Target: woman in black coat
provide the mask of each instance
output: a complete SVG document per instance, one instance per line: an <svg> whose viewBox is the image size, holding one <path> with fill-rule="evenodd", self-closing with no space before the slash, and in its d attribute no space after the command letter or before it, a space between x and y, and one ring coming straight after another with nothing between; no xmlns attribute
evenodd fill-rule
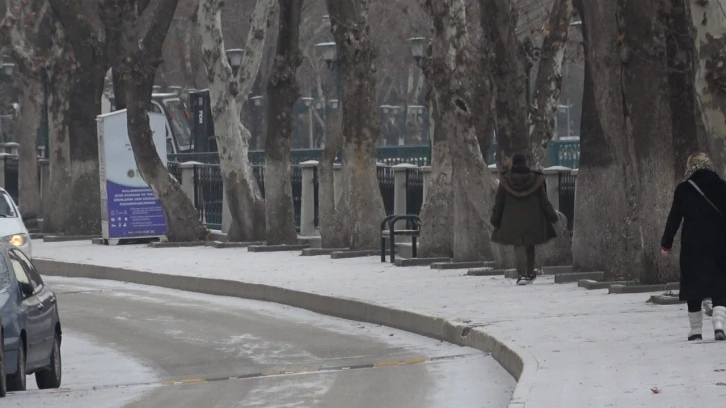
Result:
<svg viewBox="0 0 726 408"><path fill-rule="evenodd" d="M712 298L713 306L712 321L716 340L726 340L724 329L726 325L726 217L726 181L722 180L712 169L710 159L702 152L689 157L684 181L677 186L661 243L661 251L664 256L668 255L672 247L675 236L682 222L680 262L681 275L679 299L687 302L691 330L687 340L701 340L703 315L700 303L706 298Z"/></svg>

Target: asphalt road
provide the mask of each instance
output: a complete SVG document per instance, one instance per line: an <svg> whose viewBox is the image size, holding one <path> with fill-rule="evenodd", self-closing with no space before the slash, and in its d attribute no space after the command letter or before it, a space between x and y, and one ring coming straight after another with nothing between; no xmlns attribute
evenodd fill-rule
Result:
<svg viewBox="0 0 726 408"><path fill-rule="evenodd" d="M111 378L104 378L106 388L136 386L146 389L140 398L125 407L343 407L347 408L396 407L506 407L515 382L491 357L474 349L459 347L388 328L327 317L280 305L104 281L46 278L57 294L64 332L90 339L140 362L156 375L159 381L129 381L128 375L116 382ZM64 352L65 366L75 357ZM74 374L65 372L64 380Z"/></svg>

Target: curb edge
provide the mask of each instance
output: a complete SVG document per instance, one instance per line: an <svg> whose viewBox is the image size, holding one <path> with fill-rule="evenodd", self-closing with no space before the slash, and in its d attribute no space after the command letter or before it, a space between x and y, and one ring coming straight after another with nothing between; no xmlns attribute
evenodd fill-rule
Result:
<svg viewBox="0 0 726 408"><path fill-rule="evenodd" d="M353 299L288 289L270 285L201 277L180 276L128 269L66 262L36 258L32 260L41 275L50 276L111 280L219 296L226 296L277 303L343 319L382 325L439 340L488 352L517 382L508 408L525 408L539 365L535 357L520 347L505 343L480 328L472 328L465 324L451 322L442 318L420 314Z"/></svg>

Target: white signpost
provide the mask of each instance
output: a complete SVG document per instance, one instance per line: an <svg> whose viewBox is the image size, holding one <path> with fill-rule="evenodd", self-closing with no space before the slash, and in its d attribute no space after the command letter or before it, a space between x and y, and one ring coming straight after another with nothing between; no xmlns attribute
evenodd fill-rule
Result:
<svg viewBox="0 0 726 408"><path fill-rule="evenodd" d="M166 220L160 203L149 186L140 175L130 143L128 134L126 110L121 110L97 116L99 153L102 223L102 237L111 245L116 245L121 240L155 238L160 238L166 234ZM148 112L154 142L158 155L166 166L166 118L160 113Z"/></svg>

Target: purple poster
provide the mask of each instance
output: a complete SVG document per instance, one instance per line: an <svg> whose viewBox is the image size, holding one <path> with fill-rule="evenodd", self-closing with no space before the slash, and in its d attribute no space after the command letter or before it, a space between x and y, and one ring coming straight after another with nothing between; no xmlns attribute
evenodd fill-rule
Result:
<svg viewBox="0 0 726 408"><path fill-rule="evenodd" d="M132 187L120 185L107 180L109 238L124 238L162 236L166 234L166 220L159 201L149 187Z"/></svg>

